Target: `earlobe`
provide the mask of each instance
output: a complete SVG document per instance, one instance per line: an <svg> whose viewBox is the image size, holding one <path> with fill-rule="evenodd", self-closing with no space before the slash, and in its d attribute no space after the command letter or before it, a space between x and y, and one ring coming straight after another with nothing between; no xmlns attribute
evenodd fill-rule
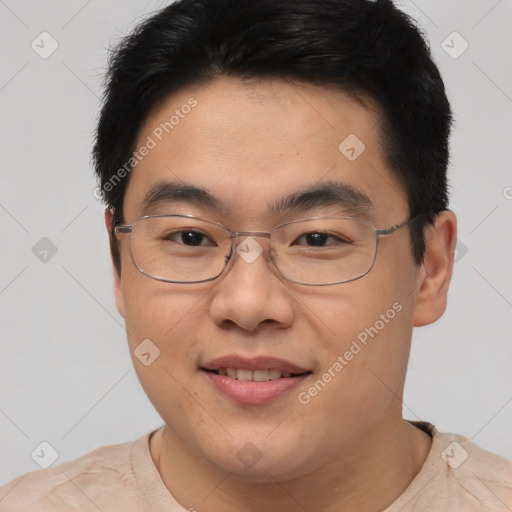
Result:
<svg viewBox="0 0 512 512"><path fill-rule="evenodd" d="M115 243L112 226L114 222L114 210L108 207L105 210L105 224L109 240L109 244L111 253L111 257L113 276L113 280L114 294L117 308L122 317L124 318L124 299L122 291L122 283L121 276L114 262L113 254Z"/></svg>
<svg viewBox="0 0 512 512"><path fill-rule="evenodd" d="M433 226L429 226L426 230L426 246L425 255L418 276L418 289L413 319L413 325L417 327L430 324L439 319L445 311L447 303L447 295L453 269L453 261L456 243L457 231L457 220L455 214L449 210L445 210L438 215Z"/></svg>

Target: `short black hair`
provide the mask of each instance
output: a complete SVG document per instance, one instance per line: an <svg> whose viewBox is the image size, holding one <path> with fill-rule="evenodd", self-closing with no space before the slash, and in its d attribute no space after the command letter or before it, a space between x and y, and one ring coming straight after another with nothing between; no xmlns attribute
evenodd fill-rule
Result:
<svg viewBox="0 0 512 512"><path fill-rule="evenodd" d="M359 101L366 95L376 101L383 113L380 125L383 152L387 162L406 192L411 217L420 215L420 221L411 226L412 255L417 266L422 262L425 250L424 227L448 206L447 168L449 157L449 137L452 121L451 109L440 74L431 57L429 46L413 20L387 0L177 0L142 22L132 33L123 39L111 55L105 81L106 89L97 128L93 156L103 201L114 210L114 223L123 222L123 201L129 176L125 169L133 154L140 126L159 102L169 95L191 84L206 84L223 75L242 78L279 78L338 88ZM114 265L120 273L119 249L112 231L110 240Z"/></svg>

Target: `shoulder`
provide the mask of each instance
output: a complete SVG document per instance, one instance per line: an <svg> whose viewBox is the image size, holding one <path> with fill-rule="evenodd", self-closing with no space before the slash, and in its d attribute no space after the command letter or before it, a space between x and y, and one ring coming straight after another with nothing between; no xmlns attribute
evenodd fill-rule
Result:
<svg viewBox="0 0 512 512"><path fill-rule="evenodd" d="M386 512L404 511L442 510L446 512L463 510L469 512L488 510L512 510L512 462L500 456L483 449L466 437L456 434L438 431L431 424L414 422L431 435L433 440L431 450L421 471L398 501Z"/></svg>
<svg viewBox="0 0 512 512"><path fill-rule="evenodd" d="M471 489L475 490L480 489L476 494L484 497L495 491L500 495L505 489L508 500L512 505L512 462L502 457L484 449L465 437L460 435L449 433L438 433L441 451L441 457L446 472L459 482L471 482Z"/></svg>
<svg viewBox="0 0 512 512"><path fill-rule="evenodd" d="M123 496L122 503L130 503L137 499L137 482L132 466L132 451L135 444L147 441L148 434L133 442L104 446L76 459L61 464L51 468L27 473L18 477L0 488L0 511L55 511L85 511L102 509L101 504L110 502L112 496Z"/></svg>

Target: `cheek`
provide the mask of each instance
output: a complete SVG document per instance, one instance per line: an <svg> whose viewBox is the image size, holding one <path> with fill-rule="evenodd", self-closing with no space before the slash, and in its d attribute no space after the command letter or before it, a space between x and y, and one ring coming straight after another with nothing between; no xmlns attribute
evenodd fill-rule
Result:
<svg viewBox="0 0 512 512"><path fill-rule="evenodd" d="M197 343L197 337L194 330L204 316L205 300L207 293L199 288L192 289L182 285L159 282L140 273L134 266L132 261L123 261L122 290L125 312L125 322L130 353L136 371L143 387L150 397L174 389L175 383L173 376L179 383L190 377L191 372L195 372L197 363L193 356L198 351L194 348Z"/></svg>
<svg viewBox="0 0 512 512"><path fill-rule="evenodd" d="M121 290L125 311L125 320L130 348L148 338L160 345L170 338L174 340L173 332L179 331L181 324L186 324L188 315L194 315L194 308L200 307L197 287L194 291L185 285L160 282L144 275L135 267L128 250L122 252L122 269Z"/></svg>
<svg viewBox="0 0 512 512"><path fill-rule="evenodd" d="M182 411L194 405L193 390L185 394L183 389L189 389L190 378L197 370L197 362L194 356L198 351L196 347L198 342L194 327L198 325L203 314L205 292L187 290L176 285L158 282L141 274L135 269L134 273L126 273L123 284L123 290L126 314L125 320L130 353L134 367L140 382L149 399L165 420L166 411Z"/></svg>
<svg viewBox="0 0 512 512"><path fill-rule="evenodd" d="M330 371L344 375L345 385L355 386L359 389L364 388L368 380L375 380L372 371L378 376L382 375L391 383L398 383L402 380L407 361L412 330L412 310L409 297L404 294L388 292L384 289L377 293L365 293L355 290L344 299L333 300L317 307L317 326L327 325L328 329L322 330L327 333L323 340L318 339L317 343L322 351L320 372Z"/></svg>

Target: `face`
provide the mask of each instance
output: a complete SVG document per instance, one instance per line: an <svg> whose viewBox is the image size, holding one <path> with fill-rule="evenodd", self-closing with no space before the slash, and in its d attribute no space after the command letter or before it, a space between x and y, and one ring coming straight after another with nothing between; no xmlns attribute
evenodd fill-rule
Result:
<svg viewBox="0 0 512 512"><path fill-rule="evenodd" d="M305 475L345 457L355 457L371 449L375 436L401 419L401 398L422 270L413 264L408 227L380 239L374 268L360 280L329 286L305 286L288 281L279 274L268 255L268 240L257 238L265 252L249 264L236 251L222 276L210 282L195 284L164 283L140 274L131 259L128 236L120 236L121 274L115 281L117 305L126 322L130 350L139 379L150 400L182 446L202 460L222 470L256 481ZM286 221L348 212L342 201L338 206L317 201L311 208L273 211L271 205L311 187L333 182L357 191L369 199L357 216L382 229L409 219L405 193L384 160L379 138L379 111L369 100L365 108L342 92L281 81L263 80L243 83L236 78L221 78L205 86L190 87L168 98L156 107L140 130L136 147L148 146L149 137L156 143L132 170L124 201L125 222L129 225L145 214L186 214L214 220L234 231L268 231ZM228 358L216 366L253 366L261 363L277 370L291 364L306 375L268 382L228 383L204 369L219 358ZM192 186L206 190L219 204L206 204L187 198L164 200L142 211L141 206L149 190L163 182ZM142 341L149 339L161 354L147 367L133 354ZM365 145L349 144L348 151L341 143L352 133ZM173 114L172 129L162 130Z"/></svg>

